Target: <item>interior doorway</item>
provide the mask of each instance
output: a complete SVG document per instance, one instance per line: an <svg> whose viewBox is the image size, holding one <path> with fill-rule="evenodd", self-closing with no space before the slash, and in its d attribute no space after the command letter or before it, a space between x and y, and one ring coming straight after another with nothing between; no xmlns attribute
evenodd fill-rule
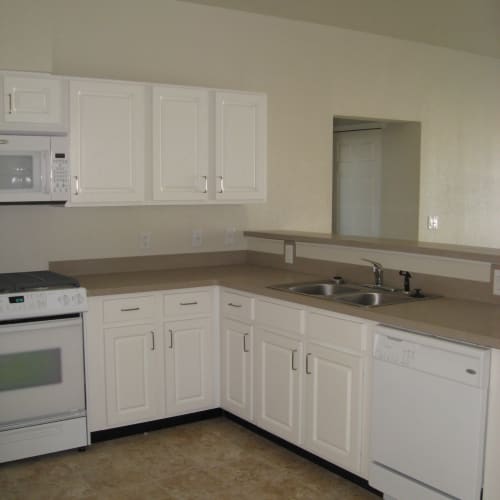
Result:
<svg viewBox="0 0 500 500"><path fill-rule="evenodd" d="M413 240L418 240L418 228L420 164L420 124L416 122L398 122L382 120L363 120L348 118L334 118L333 150L333 232L344 235Z"/></svg>

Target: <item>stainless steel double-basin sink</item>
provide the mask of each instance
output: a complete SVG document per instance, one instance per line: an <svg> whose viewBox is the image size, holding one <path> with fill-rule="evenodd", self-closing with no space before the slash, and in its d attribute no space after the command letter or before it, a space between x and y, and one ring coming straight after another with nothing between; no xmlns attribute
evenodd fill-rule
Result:
<svg viewBox="0 0 500 500"><path fill-rule="evenodd" d="M397 290L366 285L344 284L339 284L332 281L325 280L320 281L301 283L294 283L275 285L270 286L270 288L308 296L320 298L360 307L374 307L404 303L422 299L424 296L415 297Z"/></svg>

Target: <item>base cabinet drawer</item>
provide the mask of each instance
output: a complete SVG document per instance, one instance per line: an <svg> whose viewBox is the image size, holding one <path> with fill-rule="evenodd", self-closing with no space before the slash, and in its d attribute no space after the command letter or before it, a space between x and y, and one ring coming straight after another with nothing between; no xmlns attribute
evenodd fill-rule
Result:
<svg viewBox="0 0 500 500"><path fill-rule="evenodd" d="M103 302L103 317L104 323L127 322L131 322L147 320L153 320L155 313L155 297L151 295L136 295L132 296L105 299Z"/></svg>

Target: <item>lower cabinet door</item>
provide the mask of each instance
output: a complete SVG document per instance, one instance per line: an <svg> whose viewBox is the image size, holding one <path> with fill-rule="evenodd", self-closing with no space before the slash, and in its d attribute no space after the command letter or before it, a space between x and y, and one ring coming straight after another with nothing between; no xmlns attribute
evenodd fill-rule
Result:
<svg viewBox="0 0 500 500"><path fill-rule="evenodd" d="M295 444L300 444L300 400L301 396L300 379L302 352L302 342L292 339L258 326L255 330L255 397L256 423L264 429Z"/></svg>
<svg viewBox="0 0 500 500"><path fill-rule="evenodd" d="M213 397L213 367L211 318L185 320L165 323L164 328L166 408L166 416L173 416L213 408L214 404Z"/></svg>
<svg viewBox="0 0 500 500"><path fill-rule="evenodd" d="M313 453L339 466L354 472L360 472L361 452L361 436L362 358L314 344L308 344L306 349L305 404L305 447Z"/></svg>
<svg viewBox="0 0 500 500"><path fill-rule="evenodd" d="M162 383L161 372L161 359L162 353L157 344L157 332L154 324L124 326L104 329L105 357L105 377L107 413L107 425L122 425L159 418L161 410L161 391L158 386Z"/></svg>
<svg viewBox="0 0 500 500"><path fill-rule="evenodd" d="M222 351L221 356L222 370L221 389L221 398L222 408L244 419L251 421L253 417L252 388L252 355L253 328L249 325L230 320L224 319L222 323L221 334Z"/></svg>

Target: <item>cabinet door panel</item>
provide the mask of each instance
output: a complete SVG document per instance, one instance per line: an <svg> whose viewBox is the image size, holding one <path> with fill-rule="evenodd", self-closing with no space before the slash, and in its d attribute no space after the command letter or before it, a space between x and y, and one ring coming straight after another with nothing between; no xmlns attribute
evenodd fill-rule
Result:
<svg viewBox="0 0 500 500"><path fill-rule="evenodd" d="M361 407L361 398L362 362L361 358L331 349L324 348L314 344L309 344L307 348L309 355L309 360L308 364L309 372L306 376L305 389L307 394L305 411L306 421L305 444L309 450L327 460L355 472L359 471L360 465Z"/></svg>
<svg viewBox="0 0 500 500"><path fill-rule="evenodd" d="M156 352L153 341L154 325L144 325L109 328L104 330L107 404L107 425L120 424L125 424L154 418L158 416L158 392L156 388L157 379Z"/></svg>
<svg viewBox="0 0 500 500"><path fill-rule="evenodd" d="M23 122L27 123L54 124L63 122L62 89L62 80L55 78L8 76L4 76L4 121L12 123Z"/></svg>
<svg viewBox="0 0 500 500"><path fill-rule="evenodd" d="M211 327L209 318L199 320L187 320L165 324L166 393L167 411L167 416L171 416L209 408L213 406L212 342Z"/></svg>
<svg viewBox="0 0 500 500"><path fill-rule="evenodd" d="M300 371L302 352L302 343L258 326L255 331L256 348L255 353L256 397L256 421L259 426L291 442L298 444L300 440Z"/></svg>
<svg viewBox="0 0 500 500"><path fill-rule="evenodd" d="M208 120L208 89L185 89L173 87L155 87L153 91L153 149L154 171L154 200L203 200L208 199L208 163L209 159L208 144L209 125Z"/></svg>
<svg viewBox="0 0 500 500"><path fill-rule="evenodd" d="M222 407L227 410L236 415L247 420L252 420L253 413L252 408L252 340L253 336L252 327L249 325L229 320L224 320L222 326Z"/></svg>
<svg viewBox="0 0 500 500"><path fill-rule="evenodd" d="M239 93L223 92L216 92L216 167L217 183L216 198L222 200L263 200L266 196L267 130L267 105L265 96Z"/></svg>
<svg viewBox="0 0 500 500"><path fill-rule="evenodd" d="M74 180L72 199L73 203L86 202L115 202L140 201L144 199L144 87L136 85L87 81L71 81L70 86L70 101L71 127L70 142L72 169Z"/></svg>

